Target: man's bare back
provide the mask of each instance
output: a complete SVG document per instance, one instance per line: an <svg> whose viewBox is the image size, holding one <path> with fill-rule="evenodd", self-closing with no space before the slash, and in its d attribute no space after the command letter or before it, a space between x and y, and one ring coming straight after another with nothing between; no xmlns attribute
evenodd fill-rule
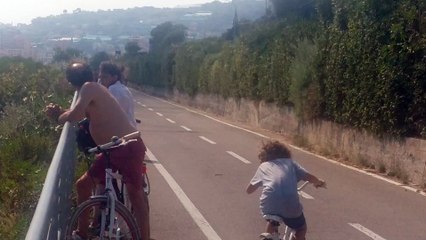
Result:
<svg viewBox="0 0 426 240"><path fill-rule="evenodd" d="M97 144L101 144L110 141L112 136L116 136L120 137L138 130L128 122L126 113L121 108L116 100L105 87L97 83L90 82L83 85L80 91L80 98L85 98L87 97L92 98L85 111L86 115L90 120L90 131L93 138Z"/></svg>
<svg viewBox="0 0 426 240"><path fill-rule="evenodd" d="M50 104L46 109L47 114L54 117L59 115L58 120L59 123L63 123L67 121L76 122L86 117L90 120L90 132L96 144L102 144L110 141L113 136L121 137L133 132L137 131L137 129L131 125L127 119L127 115L116 100L105 87L98 83L94 82L85 82L78 90L78 96L74 107L65 111L61 110L57 105Z"/></svg>

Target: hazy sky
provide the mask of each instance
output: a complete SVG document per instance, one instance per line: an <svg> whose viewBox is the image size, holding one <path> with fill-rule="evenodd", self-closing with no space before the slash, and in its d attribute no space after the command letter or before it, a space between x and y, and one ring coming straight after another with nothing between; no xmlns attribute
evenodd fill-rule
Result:
<svg viewBox="0 0 426 240"><path fill-rule="evenodd" d="M201 4L202 3L212 2L214 0L7 0L3 0L0 9L0 22L12 24L16 25L18 23L30 23L32 18L61 14L65 10L71 12L78 8L89 11L95 11L99 9L105 10L112 9L123 9L135 7L149 6L160 7L173 7L183 5Z"/></svg>

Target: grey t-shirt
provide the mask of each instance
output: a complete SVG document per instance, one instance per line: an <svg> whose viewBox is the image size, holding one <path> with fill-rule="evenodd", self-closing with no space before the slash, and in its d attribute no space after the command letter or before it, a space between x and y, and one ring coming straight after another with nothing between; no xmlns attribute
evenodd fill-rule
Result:
<svg viewBox="0 0 426 240"><path fill-rule="evenodd" d="M301 214L303 209L298 196L297 187L297 183L304 177L307 172L305 169L291 159L277 159L270 161L261 163L250 183L250 184L258 186L263 186L263 190L260 199L260 207L263 214L269 214L278 215L282 217L289 218L299 217Z"/></svg>

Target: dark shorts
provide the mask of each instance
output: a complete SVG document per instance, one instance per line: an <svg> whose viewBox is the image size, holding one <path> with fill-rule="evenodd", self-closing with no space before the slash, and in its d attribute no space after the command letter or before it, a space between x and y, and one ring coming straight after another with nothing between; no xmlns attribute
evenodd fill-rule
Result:
<svg viewBox="0 0 426 240"><path fill-rule="evenodd" d="M123 181L128 184L131 184L141 190L143 183L143 162L145 154L146 148L141 138L137 138L136 141L131 141L126 144L110 150L110 165L113 171L117 171L118 170L123 177ZM99 180L101 184L105 184L105 179L106 157L102 154L98 154L95 159L88 171L88 175Z"/></svg>
<svg viewBox="0 0 426 240"><path fill-rule="evenodd" d="M305 218L303 212L299 217L293 218L282 218L285 224L290 228L294 230L299 230L303 228L306 224Z"/></svg>

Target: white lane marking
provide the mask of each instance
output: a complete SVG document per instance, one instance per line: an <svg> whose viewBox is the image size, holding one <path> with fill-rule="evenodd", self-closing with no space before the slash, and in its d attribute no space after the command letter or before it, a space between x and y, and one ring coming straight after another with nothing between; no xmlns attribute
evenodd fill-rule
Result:
<svg viewBox="0 0 426 240"><path fill-rule="evenodd" d="M313 200L314 198L314 197L310 195L303 191L299 191L299 195L304 198L307 199Z"/></svg>
<svg viewBox="0 0 426 240"><path fill-rule="evenodd" d="M147 156L152 160L157 163L153 164L166 181L175 194L194 221L204 234L208 240L222 240L219 236L188 197L183 190L153 154L148 148L147 151Z"/></svg>
<svg viewBox="0 0 426 240"><path fill-rule="evenodd" d="M378 235L372 231L358 223L347 223L351 226L360 231L372 239L377 240L386 240L386 239Z"/></svg>
<svg viewBox="0 0 426 240"><path fill-rule="evenodd" d="M153 109L152 108L148 108L149 111L153 111Z"/></svg>
<svg viewBox="0 0 426 240"><path fill-rule="evenodd" d="M251 162L246 159L243 157L242 157L235 153L231 151L226 151L227 153L241 161L246 164L251 164Z"/></svg>
<svg viewBox="0 0 426 240"><path fill-rule="evenodd" d="M308 151L288 143L286 144L292 148L293 148L305 153L322 159L338 165L370 176L375 178L403 188L408 190L419 194L426 197L426 192L403 184L389 179L373 173L353 167L325 157ZM224 122L202 113L177 104L172 103L160 98L154 97L145 93L141 93L143 94L163 102L172 105L203 116L213 120L220 123L248 132L266 139L271 139L271 137L266 136L262 134L237 126Z"/></svg>
<svg viewBox="0 0 426 240"><path fill-rule="evenodd" d="M176 122L168 118L166 118L167 122L168 120L169 122L174 124Z"/></svg>
<svg viewBox="0 0 426 240"><path fill-rule="evenodd" d="M231 124L220 120L212 117L208 115L202 113L185 107L180 105L175 104L159 98L148 95L149 96L154 98L158 100L169 104L177 107L182 108L190 112L192 112L198 114L215 121L232 127L235 128L251 133L264 138L269 139L271 138L269 137L264 135L247 129Z"/></svg>
<svg viewBox="0 0 426 240"><path fill-rule="evenodd" d="M419 190L413 187L408 186L404 185L403 185L399 183L401 186L402 187L405 189L409 190L410 191L416 192L423 196L426 196L426 192L422 191Z"/></svg>
<svg viewBox="0 0 426 240"><path fill-rule="evenodd" d="M137 101L137 104L143 106L141 107L146 107L146 105L141 103L142 102Z"/></svg>
<svg viewBox="0 0 426 240"><path fill-rule="evenodd" d="M200 138L207 142L212 143L210 144L215 144L217 143L203 136L199 136Z"/></svg>
<svg viewBox="0 0 426 240"><path fill-rule="evenodd" d="M163 116L164 115L158 112L155 113L159 116Z"/></svg>
<svg viewBox="0 0 426 240"><path fill-rule="evenodd" d="M185 129L187 131L193 131L191 129L185 126L181 125L181 128Z"/></svg>

